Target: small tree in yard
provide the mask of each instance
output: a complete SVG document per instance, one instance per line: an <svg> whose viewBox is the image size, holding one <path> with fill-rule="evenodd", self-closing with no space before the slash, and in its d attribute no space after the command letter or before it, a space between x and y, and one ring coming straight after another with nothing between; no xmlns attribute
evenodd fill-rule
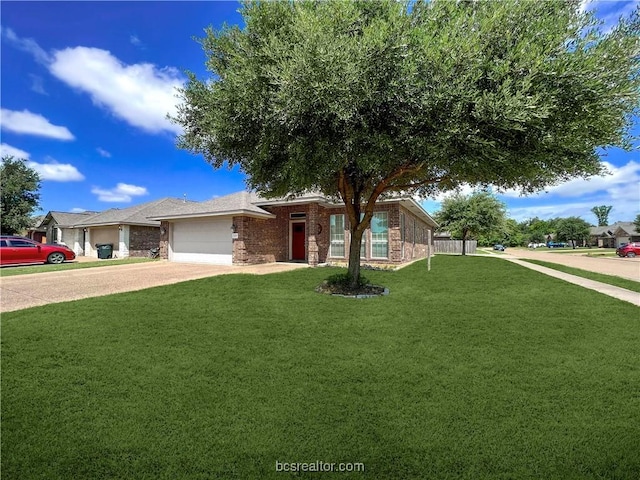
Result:
<svg viewBox="0 0 640 480"><path fill-rule="evenodd" d="M38 207L40 182L38 173L26 165L24 160L16 159L11 156L4 156L0 165L0 190L1 204L0 221L2 234L12 235L20 233L31 226L33 212Z"/></svg>
<svg viewBox="0 0 640 480"><path fill-rule="evenodd" d="M598 226L608 226L608 217L611 210L613 206L607 206L603 205L601 206L596 206L591 209L591 211L597 218L598 222Z"/></svg>
<svg viewBox="0 0 640 480"><path fill-rule="evenodd" d="M633 221L636 231L639 232L640 232L640 214L636 215L634 222Z"/></svg>
<svg viewBox="0 0 640 480"><path fill-rule="evenodd" d="M568 217L562 219L558 222L556 234L559 240L570 241L574 250L576 247L576 241L580 241L584 242L589 236L590 232L590 226L588 222L578 217Z"/></svg>
<svg viewBox="0 0 640 480"><path fill-rule="evenodd" d="M487 191L476 192L469 196L465 196L459 193L444 199L442 203L442 209L434 215L442 229L451 231L454 236L461 238L462 242L462 255L466 255L466 241L472 237L493 232L502 232L505 225L505 205Z"/></svg>
<svg viewBox="0 0 640 480"><path fill-rule="evenodd" d="M245 27L229 26L219 31L208 29L202 41L211 78L199 81L193 73L180 94L182 102L174 121L184 129L177 146L202 155L215 167L239 165L248 176L248 186L268 197L293 195L314 189L344 202L351 232L349 272L354 286L360 277L360 247L364 231L369 227L376 200L399 193L428 197L464 184L513 188L529 193L575 177L587 177L604 171L595 148L613 145L628 147L632 115L638 111L640 79L638 72L640 38L638 12L605 34L600 31L592 14L581 10L579 0L515 1L356 1L331 0L290 2L245 2L241 10Z"/></svg>

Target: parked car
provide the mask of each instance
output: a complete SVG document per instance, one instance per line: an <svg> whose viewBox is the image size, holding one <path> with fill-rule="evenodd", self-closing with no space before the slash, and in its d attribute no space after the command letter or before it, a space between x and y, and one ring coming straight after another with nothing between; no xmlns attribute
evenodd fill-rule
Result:
<svg viewBox="0 0 640 480"><path fill-rule="evenodd" d="M505 251L505 249L506 247L500 244L497 244L493 246L493 250L501 251Z"/></svg>
<svg viewBox="0 0 640 480"><path fill-rule="evenodd" d="M66 246L44 244L27 238L16 236L3 236L0 236L0 265L43 263L61 264L65 261L70 261L74 260L76 256L74 252Z"/></svg>
<svg viewBox="0 0 640 480"><path fill-rule="evenodd" d="M640 254L640 242L633 242L622 245L616 249L616 254L621 257L635 257Z"/></svg>
<svg viewBox="0 0 640 480"><path fill-rule="evenodd" d="M566 247L566 243L562 242L548 242L547 245L548 248L562 248Z"/></svg>

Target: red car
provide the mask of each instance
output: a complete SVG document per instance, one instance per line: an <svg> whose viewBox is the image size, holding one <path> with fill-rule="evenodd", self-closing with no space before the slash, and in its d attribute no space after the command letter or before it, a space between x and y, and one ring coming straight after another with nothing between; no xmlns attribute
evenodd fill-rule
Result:
<svg viewBox="0 0 640 480"><path fill-rule="evenodd" d="M632 242L620 247L616 249L616 254L621 257L635 257L640 254L640 242Z"/></svg>
<svg viewBox="0 0 640 480"><path fill-rule="evenodd" d="M0 236L0 265L26 264L37 263L46 263L59 264L65 261L69 261L74 260L76 256L74 252L66 246L43 244L27 238L15 236L3 236Z"/></svg>

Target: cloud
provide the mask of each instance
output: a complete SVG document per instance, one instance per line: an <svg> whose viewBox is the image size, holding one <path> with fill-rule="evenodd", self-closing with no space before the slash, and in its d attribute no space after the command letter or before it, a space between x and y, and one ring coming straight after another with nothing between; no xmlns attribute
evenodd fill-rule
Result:
<svg viewBox="0 0 640 480"><path fill-rule="evenodd" d="M609 175L598 176L587 179L577 178L558 185L547 187L543 192L528 197L539 197L547 195L554 195L567 198L574 197L578 197L599 192L610 192L615 189L625 188L627 186L637 186L640 182L640 163L632 160L625 165L618 167L608 162L602 162L605 167L610 173ZM516 198L521 197L520 192L515 190L508 190L501 193L502 196Z"/></svg>
<svg viewBox="0 0 640 480"><path fill-rule="evenodd" d="M78 207L75 207L71 209L72 214L73 213L83 213L87 211L86 209Z"/></svg>
<svg viewBox="0 0 640 480"><path fill-rule="evenodd" d="M102 157L109 158L112 156L111 153L105 150L100 147L99 146L96 150Z"/></svg>
<svg viewBox="0 0 640 480"><path fill-rule="evenodd" d="M181 129L166 118L168 114L176 114L176 89L183 85L183 79L175 68L160 69L154 65L145 63L126 65L108 51L96 48L76 47L55 52L49 68L52 74L70 86L87 93L95 104L104 108L129 124L151 133L167 132L180 133Z"/></svg>
<svg viewBox="0 0 640 480"><path fill-rule="evenodd" d="M104 189L97 187L92 188L92 193L98 196L98 200L106 202L120 202L127 203L132 201L132 197L147 195L148 193L147 188L123 183L118 183L116 187L111 189Z"/></svg>
<svg viewBox="0 0 640 480"><path fill-rule="evenodd" d="M16 159L24 159L28 160L31 155L27 152L22 150L11 146L3 142L0 146L0 157L12 156Z"/></svg>
<svg viewBox="0 0 640 480"><path fill-rule="evenodd" d="M130 37L129 39L131 44L141 49L145 49L145 46L138 36L134 35L130 35Z"/></svg>
<svg viewBox="0 0 640 480"><path fill-rule="evenodd" d="M2 27L1 33L4 38L15 47L32 55L37 62L45 65L49 63L51 59L50 55L45 50L40 47L34 39L28 38L19 38L11 28Z"/></svg>
<svg viewBox="0 0 640 480"><path fill-rule="evenodd" d="M26 110L19 112L1 108L0 117L1 128L16 133L47 137L62 140L74 140L74 136L66 127L53 125L44 117Z"/></svg>
<svg viewBox="0 0 640 480"><path fill-rule="evenodd" d="M29 78L30 77L32 82L31 89L33 91L36 93L43 95L48 95L48 94L45 90L43 85L43 81L42 77L33 74L29 74Z"/></svg>
<svg viewBox="0 0 640 480"><path fill-rule="evenodd" d="M76 167L70 164L64 164L58 163L54 160L50 159L49 163L40 163L33 161L29 161L26 165L38 172L41 180L47 180L60 182L81 181L85 179L84 175L80 173Z"/></svg>

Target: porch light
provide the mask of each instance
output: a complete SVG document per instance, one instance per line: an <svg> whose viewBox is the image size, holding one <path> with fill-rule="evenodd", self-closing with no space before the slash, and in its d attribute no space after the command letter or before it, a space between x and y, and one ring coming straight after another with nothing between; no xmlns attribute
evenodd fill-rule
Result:
<svg viewBox="0 0 640 480"><path fill-rule="evenodd" d="M231 229L232 233L237 233L237 226L235 223L231 225Z"/></svg>

